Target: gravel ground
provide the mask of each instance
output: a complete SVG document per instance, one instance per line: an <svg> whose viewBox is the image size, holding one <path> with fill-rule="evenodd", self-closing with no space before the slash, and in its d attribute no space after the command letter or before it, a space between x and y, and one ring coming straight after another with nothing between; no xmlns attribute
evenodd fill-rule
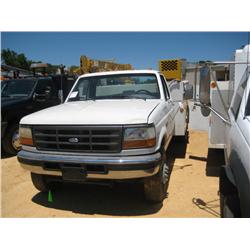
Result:
<svg viewBox="0 0 250 250"><path fill-rule="evenodd" d="M144 200L142 186L137 183L123 183L113 188L105 186L69 184L65 185L59 190L52 192L53 202L49 204L47 194L41 193L34 188L31 182L30 174L21 168L18 163L16 157L8 157L3 155L1 160L2 180L2 217L144 217L173 217L177 218L190 217L220 217L219 212L218 179L216 176L207 176L208 171L207 162L214 167L218 161L218 155L212 154L208 151L208 138L206 132L190 131L189 136L189 143L186 144L175 141L171 143L171 148L168 153L172 160L173 168L168 191L168 196L162 204L152 204L148 203Z"/></svg>

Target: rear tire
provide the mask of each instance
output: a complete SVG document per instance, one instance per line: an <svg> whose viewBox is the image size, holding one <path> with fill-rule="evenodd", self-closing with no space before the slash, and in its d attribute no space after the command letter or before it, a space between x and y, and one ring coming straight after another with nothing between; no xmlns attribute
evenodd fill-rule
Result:
<svg viewBox="0 0 250 250"><path fill-rule="evenodd" d="M187 129L186 128L185 135L181 136L175 136L174 138L175 142L181 143L185 144L188 143L189 133Z"/></svg>
<svg viewBox="0 0 250 250"><path fill-rule="evenodd" d="M49 191L49 190L51 186L49 180L48 182L48 178L49 176L33 173L31 173L31 178L32 182L36 189L37 189L42 192L46 192Z"/></svg>
<svg viewBox="0 0 250 250"><path fill-rule="evenodd" d="M167 189L169 184L170 172L170 167L167 165L166 160L166 153L163 149L162 152L162 159L160 164L160 168L159 172L155 175L144 180L144 191L145 199L151 202L161 202L166 198L167 194Z"/></svg>
<svg viewBox="0 0 250 250"><path fill-rule="evenodd" d="M225 169L221 167L219 183L220 195L220 207L221 217L224 218L240 218L241 216L240 202L237 190L233 184L228 180Z"/></svg>
<svg viewBox="0 0 250 250"><path fill-rule="evenodd" d="M185 120L186 126L185 130L184 135L180 136L175 136L174 139L176 142L185 143L185 144L189 142L189 133L188 129L189 119L189 107L187 104L186 112L186 116Z"/></svg>

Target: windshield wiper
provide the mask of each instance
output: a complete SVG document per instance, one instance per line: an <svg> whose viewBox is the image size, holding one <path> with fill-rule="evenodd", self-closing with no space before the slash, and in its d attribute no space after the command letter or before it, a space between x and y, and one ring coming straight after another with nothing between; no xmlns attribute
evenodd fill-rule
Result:
<svg viewBox="0 0 250 250"><path fill-rule="evenodd" d="M97 99L93 97L94 98L88 98L84 99L87 101L90 100L95 101Z"/></svg>
<svg viewBox="0 0 250 250"><path fill-rule="evenodd" d="M112 95L114 96L110 96L102 98L97 98L100 99L141 99L145 100L147 99L142 97L131 95Z"/></svg>
<svg viewBox="0 0 250 250"><path fill-rule="evenodd" d="M6 95L2 94L1 97L12 97L10 95Z"/></svg>
<svg viewBox="0 0 250 250"><path fill-rule="evenodd" d="M90 100L94 101L99 100L105 100L120 99L141 99L146 101L146 98L138 96L128 95L112 95L114 96L109 96L97 97L93 97L89 98L91 97L84 99L78 99L78 101L82 101L80 100L86 101ZM71 100L71 99L70 97L69 101L77 101L75 100ZM72 99L74 99L73 97Z"/></svg>
<svg viewBox="0 0 250 250"><path fill-rule="evenodd" d="M130 97L129 95L130 99L141 99L145 101L146 101L146 98L145 97L135 96L131 95Z"/></svg>

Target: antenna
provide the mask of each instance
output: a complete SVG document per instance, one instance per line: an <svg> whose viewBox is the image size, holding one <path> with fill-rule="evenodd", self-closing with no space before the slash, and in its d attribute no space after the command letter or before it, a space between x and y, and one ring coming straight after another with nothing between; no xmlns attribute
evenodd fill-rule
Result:
<svg viewBox="0 0 250 250"><path fill-rule="evenodd" d="M247 65L248 67L249 59L249 49L248 47L247 56ZM249 47L250 38L250 34L248 31L248 44L247 42L248 46Z"/></svg>
<svg viewBox="0 0 250 250"><path fill-rule="evenodd" d="M248 34L248 38L246 39L248 39L248 43L246 44L248 44L247 53L247 70L246 68L247 72L247 81L249 78L249 59L250 47L250 43L249 45L250 41L250 32L246 33ZM248 98L246 94L245 95L245 102L247 105L247 98ZM245 111L244 113L244 119L245 117Z"/></svg>

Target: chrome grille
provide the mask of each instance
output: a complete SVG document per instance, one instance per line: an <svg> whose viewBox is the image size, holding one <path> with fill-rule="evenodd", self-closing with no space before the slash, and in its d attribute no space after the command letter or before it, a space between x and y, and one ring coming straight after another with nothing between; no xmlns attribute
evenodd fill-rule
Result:
<svg viewBox="0 0 250 250"><path fill-rule="evenodd" d="M89 127L83 126L34 126L33 129L33 136L36 148L39 150L53 151L76 152L98 152L102 153L111 152L121 152L122 126L93 126Z"/></svg>

